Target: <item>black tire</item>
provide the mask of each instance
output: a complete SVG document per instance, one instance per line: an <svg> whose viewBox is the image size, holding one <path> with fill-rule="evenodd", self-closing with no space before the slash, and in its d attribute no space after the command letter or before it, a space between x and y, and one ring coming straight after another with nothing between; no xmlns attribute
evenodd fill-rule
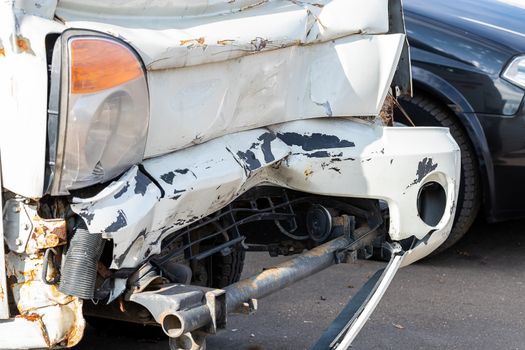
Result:
<svg viewBox="0 0 525 350"><path fill-rule="evenodd" d="M209 287L218 288L223 288L240 280L244 264L245 254L245 250L235 250L225 256L220 254L216 254L211 257L211 265L209 265L212 273L208 272L211 277L208 284Z"/></svg>
<svg viewBox="0 0 525 350"><path fill-rule="evenodd" d="M481 200L481 189L478 162L477 157L472 144L463 126L454 114L445 106L430 96L422 93L416 92L412 99L401 99L400 102L402 106L413 121L416 126L435 126L448 127L451 134L460 147L461 153L461 171L460 186L454 224L450 234L446 241L438 248L432 254L437 254L446 250L455 244L464 236L475 220L480 208ZM401 112L397 110L395 114L395 120L406 124L406 119Z"/></svg>

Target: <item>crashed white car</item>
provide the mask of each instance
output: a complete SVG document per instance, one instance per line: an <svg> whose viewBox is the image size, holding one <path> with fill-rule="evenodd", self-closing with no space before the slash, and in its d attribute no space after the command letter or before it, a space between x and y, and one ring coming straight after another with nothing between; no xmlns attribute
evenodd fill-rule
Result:
<svg viewBox="0 0 525 350"><path fill-rule="evenodd" d="M459 178L460 151L446 128L390 127L388 120L395 97L410 93L410 67L400 0L147 0L4 0L0 2L0 141L2 223L0 231L6 245L0 245L0 349L69 348L82 340L86 317L98 326L108 320L163 327L173 349L203 349L206 337L226 327L228 313L255 311L258 299L336 263L382 256L391 262L372 278L323 335L314 348L347 348L375 307L398 269L429 254L448 237L454 215ZM246 251L268 251L271 256L293 255L292 259L239 282Z"/></svg>

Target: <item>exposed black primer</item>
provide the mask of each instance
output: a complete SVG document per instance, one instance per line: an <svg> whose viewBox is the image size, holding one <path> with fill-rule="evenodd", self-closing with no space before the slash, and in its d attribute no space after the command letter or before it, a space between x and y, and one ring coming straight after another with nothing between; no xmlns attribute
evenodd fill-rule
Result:
<svg viewBox="0 0 525 350"><path fill-rule="evenodd" d="M433 163L433 159L431 158L425 157L419 162L417 171L416 172L416 177L413 182L409 185L409 187L416 184L421 182L424 178L427 175L438 167L438 163Z"/></svg>
<svg viewBox="0 0 525 350"><path fill-rule="evenodd" d="M322 149L344 148L351 147L355 147L355 143L347 140L342 140L338 137L334 135L329 135L318 133L314 133L310 135L303 135L298 133L290 132L276 134L278 135L276 136L285 143L290 146L299 146L305 151L314 151Z"/></svg>
<svg viewBox="0 0 525 350"><path fill-rule="evenodd" d="M136 176L135 177L136 184L135 185L134 193L137 194L144 196L147 190L147 188L150 182L149 178L141 173L142 172L137 172Z"/></svg>
<svg viewBox="0 0 525 350"><path fill-rule="evenodd" d="M105 232L115 232L124 227L127 225L127 221L125 213L121 210L118 210L118 215L115 221L108 226L104 231Z"/></svg>
<svg viewBox="0 0 525 350"><path fill-rule="evenodd" d="M273 133L268 132L261 135L258 138L259 141L262 141L261 149L263 153L264 157L266 163L269 163L275 160L275 156L273 154L271 150L271 142L275 140L277 136Z"/></svg>
<svg viewBox="0 0 525 350"><path fill-rule="evenodd" d="M128 182L126 182L125 186L124 186L114 195L114 199L117 199L121 197L128 189L130 185L128 180Z"/></svg>
<svg viewBox="0 0 525 350"><path fill-rule="evenodd" d="M248 150L245 152L239 151L237 152L237 156L243 160L246 164L249 170L252 171L257 169L261 167L261 163L256 157L252 150Z"/></svg>

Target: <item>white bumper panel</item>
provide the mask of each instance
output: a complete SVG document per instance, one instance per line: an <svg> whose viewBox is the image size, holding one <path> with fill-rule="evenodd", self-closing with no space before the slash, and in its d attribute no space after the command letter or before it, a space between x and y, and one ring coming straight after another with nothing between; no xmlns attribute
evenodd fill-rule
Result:
<svg viewBox="0 0 525 350"><path fill-rule="evenodd" d="M448 235L453 221L459 179L460 159L459 149L447 130L442 128L385 128L343 119L317 119L294 122L232 134L174 153L145 161L142 166L161 188L156 185L135 166L118 180L113 182L94 198L76 199L72 207L84 220L91 232L104 232L106 237L114 240L114 256L112 268L135 267L160 250L160 243L164 237L222 208L248 189L260 184L271 184L311 193L336 196L383 199L388 203L390 211L390 236L392 240L402 240L414 236L421 241L403 262L408 263L424 256L436 248ZM428 181L435 181L442 185L447 195L446 211L440 222L434 227L428 226L418 217L417 200L420 187Z"/></svg>

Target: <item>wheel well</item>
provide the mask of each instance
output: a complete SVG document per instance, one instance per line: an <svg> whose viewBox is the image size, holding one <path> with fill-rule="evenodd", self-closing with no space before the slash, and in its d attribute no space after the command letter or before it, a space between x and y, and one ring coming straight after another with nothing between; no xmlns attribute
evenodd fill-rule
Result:
<svg viewBox="0 0 525 350"><path fill-rule="evenodd" d="M490 219L492 216L491 209L490 185L488 179L487 166L479 141L467 128L463 119L458 114L458 108L461 114L461 108L455 103L441 94L437 93L431 88L414 80L413 85L413 93L421 95L431 100L445 109L458 124L466 136L470 145L476 154L477 166L477 170L481 184L481 209Z"/></svg>
<svg viewBox="0 0 525 350"><path fill-rule="evenodd" d="M478 156L478 160L482 157L477 150L472 137L465 126L464 121L458 116L457 111L450 106L457 106L454 102L441 95L421 84L414 83L413 88L413 94L419 94L425 97L430 99L442 107L453 116L454 120L458 122L462 130L468 137L470 144L473 148Z"/></svg>

